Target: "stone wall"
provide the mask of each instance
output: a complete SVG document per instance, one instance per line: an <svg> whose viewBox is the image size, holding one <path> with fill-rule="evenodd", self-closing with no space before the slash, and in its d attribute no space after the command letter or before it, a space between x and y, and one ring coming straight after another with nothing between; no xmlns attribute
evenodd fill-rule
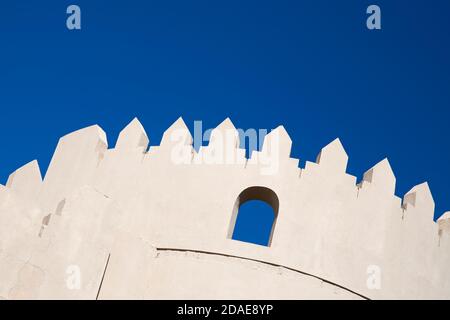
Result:
<svg viewBox="0 0 450 320"><path fill-rule="evenodd" d="M450 300L450 214L445 214L434 223L434 203L427 183L415 186L401 199L395 196L395 177L386 158L367 171L359 184L346 170L348 157L338 138L322 149L315 163L307 161L305 168L299 168L297 159L290 158L291 140L283 127L278 127L266 136L262 150L253 152L250 159L245 159L245 151L239 148L237 131L228 118L212 131L210 144L197 152L193 149L191 134L180 117L164 134L159 146L148 148L149 140L139 121L135 118L121 133L115 147L109 150L106 135L99 126L88 127L61 138L43 181L37 162L33 161L11 174L6 186L0 186L0 297L8 299L166 299L250 298L259 299L393 299L432 298ZM236 217L238 198L242 191L250 187L266 187L278 196L279 207L269 247L232 240L230 236ZM377 277L374 286L369 283L373 276Z"/></svg>

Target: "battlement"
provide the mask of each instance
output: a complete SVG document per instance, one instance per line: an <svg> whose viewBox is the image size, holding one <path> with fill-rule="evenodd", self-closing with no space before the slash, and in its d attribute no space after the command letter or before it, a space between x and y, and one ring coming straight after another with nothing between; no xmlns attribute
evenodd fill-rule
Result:
<svg viewBox="0 0 450 320"><path fill-rule="evenodd" d="M87 299L104 298L353 298L392 299L425 298L450 299L450 212L445 213L434 223L434 202L427 183L415 186L401 199L394 194L396 179L386 158L365 173L360 184L355 177L346 173L348 157L338 138L321 150L315 163L307 161L304 168L299 168L299 160L290 157L292 142L284 127L280 126L266 135L261 151L253 151L248 160L239 145L239 133L228 118L211 132L210 143L194 151L192 134L180 117L164 134L159 145L148 148L150 138L136 118L121 132L114 148L109 149L105 132L98 126L92 126L67 135L60 139L44 179L35 160L12 173L5 187L0 187L0 271L0 298L78 298ZM230 239L239 206L243 200L261 199L276 207L276 217L268 248ZM81 282L72 283L75 272L81 273Z"/></svg>

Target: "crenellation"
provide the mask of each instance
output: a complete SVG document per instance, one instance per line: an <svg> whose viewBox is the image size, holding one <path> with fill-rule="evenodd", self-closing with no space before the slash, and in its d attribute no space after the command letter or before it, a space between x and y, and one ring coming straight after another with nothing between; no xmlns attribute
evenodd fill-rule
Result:
<svg viewBox="0 0 450 320"><path fill-rule="evenodd" d="M403 196L403 207L408 214L410 208L419 208L428 213L424 218L433 220L434 214L434 206L435 206L431 191L427 182L425 182L415 186Z"/></svg>
<svg viewBox="0 0 450 320"><path fill-rule="evenodd" d="M211 132L208 147L216 146L222 148L224 144L226 148L235 149L239 147L239 134L236 128L230 119L231 118L227 118L222 122L215 128Z"/></svg>
<svg viewBox="0 0 450 320"><path fill-rule="evenodd" d="M63 137L59 141L54 154L52 158L46 174L44 178L42 190L39 201L45 211L52 212L56 207L58 202L81 186L88 184L92 184L92 179L96 170L103 159L108 148L106 134L99 126L95 125L74 132Z"/></svg>
<svg viewBox="0 0 450 320"><path fill-rule="evenodd" d="M444 213L437 221L439 228L439 246L448 249L450 249L450 211Z"/></svg>
<svg viewBox="0 0 450 320"><path fill-rule="evenodd" d="M396 179L392 169L389 162L387 158L386 158L379 162L373 167L364 173L363 178L361 185L361 188L364 188L369 182L372 187L376 188L378 193L386 193L390 195L394 195L395 191Z"/></svg>
<svg viewBox="0 0 450 320"><path fill-rule="evenodd" d="M25 165L18 169L10 175L6 184L6 187L19 194L23 197L32 201L36 199L37 195L40 191L42 184L42 178L39 166L37 160L33 160Z"/></svg>
<svg viewBox="0 0 450 320"><path fill-rule="evenodd" d="M134 118L120 133L115 147L116 150L121 150L138 149L142 150L142 153L146 151L149 143L149 139L142 125L138 119Z"/></svg>
<svg viewBox="0 0 450 320"><path fill-rule="evenodd" d="M268 133L265 137L263 142L262 153L273 153L277 152L282 160L290 158L292 143L292 141L289 135L283 126L278 126L277 128Z"/></svg>
<svg viewBox="0 0 450 320"><path fill-rule="evenodd" d="M189 130L181 116L163 133L163 136L161 140L160 147L171 147L176 142L180 142L184 145L191 146L193 142L192 136Z"/></svg>
<svg viewBox="0 0 450 320"><path fill-rule="evenodd" d="M246 164L245 151L239 147L239 133L229 118L227 118L215 128L211 132L208 145L200 147L198 152L194 156L193 163L203 165L213 165L217 164L226 165L237 165L244 168Z"/></svg>
<svg viewBox="0 0 450 320"><path fill-rule="evenodd" d="M449 211L445 213L437 220L439 227L439 229L443 231L444 232L450 232L450 211Z"/></svg>
<svg viewBox="0 0 450 320"><path fill-rule="evenodd" d="M266 135L261 151L253 151L249 160L245 160L245 150L240 148L237 130L228 117L212 131L209 145L194 152L191 133L181 117L164 132L159 146L153 146L146 152L149 140L139 120L135 118L120 132L115 148L108 149L106 135L100 127L92 126L75 132L60 139L43 182L36 162L31 162L11 175L6 187L0 187L0 295L10 299L30 298L43 299L146 298L176 297L195 298L227 297L232 291L230 284L246 298L263 297L248 283L256 283L265 275L268 289L276 290L289 284L293 287L282 297L289 298L314 297L343 297L383 299L402 298L450 298L450 275L446 272L450 264L450 213L445 213L435 224L433 220L434 202L427 183L415 186L401 199L395 195L396 178L387 159L382 160L366 172L360 184L356 186L356 177L346 173L348 156L338 138L321 149L315 163L307 161L304 169L298 167L299 160L290 157L292 141L282 125ZM268 188L279 200L270 244L266 247L233 240L231 236L239 207L239 195L249 187ZM79 268L83 279L78 290L68 289L67 278ZM368 284L368 270L381 270L381 288L373 289ZM189 280L181 277L185 273L203 275ZM176 277L183 286L178 289L170 285ZM271 272L282 268L290 272ZM102 289L98 285L105 273Z"/></svg>
<svg viewBox="0 0 450 320"><path fill-rule="evenodd" d="M318 155L316 161L321 167L326 168L331 171L339 172L341 173L345 173L347 168L348 156L340 140L337 138L324 147Z"/></svg>
<svg viewBox="0 0 450 320"><path fill-rule="evenodd" d="M151 146L148 153L146 153L145 159L150 161L153 157L164 159L166 164L171 165L183 165L192 163L192 161L195 152L193 146L193 138L182 117L180 117L164 132L159 146Z"/></svg>

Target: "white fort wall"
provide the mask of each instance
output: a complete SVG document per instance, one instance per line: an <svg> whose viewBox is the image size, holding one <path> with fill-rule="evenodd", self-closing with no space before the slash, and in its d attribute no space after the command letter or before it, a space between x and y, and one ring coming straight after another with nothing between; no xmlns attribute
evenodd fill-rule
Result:
<svg viewBox="0 0 450 320"><path fill-rule="evenodd" d="M427 183L416 186L401 199L394 195L395 178L386 159L365 173L362 183L356 185L356 177L346 174L347 156L338 139L323 148L316 163L307 162L304 169L298 168L298 160L290 158L291 140L282 126L273 131L265 138L262 152L253 152L251 160L246 161L244 150L238 149L238 135L232 135L224 150L219 150L220 138L235 129L228 118L212 132L210 145L195 152L192 148L192 138L181 117L165 133L159 146L147 149L149 141L140 123L135 118L121 133L114 149L108 149L106 135L99 126L88 127L61 138L43 182L36 160L12 173L5 187L0 186L0 297L7 299L40 299L191 298L278 298L371 299L450 298L450 215L446 214L434 223L434 203ZM267 187L278 196L279 206L270 246L265 247L230 239L240 194L248 187ZM235 160L225 163L210 163L211 155L219 152ZM277 159L276 171L262 159ZM370 282L375 271L375 286Z"/></svg>

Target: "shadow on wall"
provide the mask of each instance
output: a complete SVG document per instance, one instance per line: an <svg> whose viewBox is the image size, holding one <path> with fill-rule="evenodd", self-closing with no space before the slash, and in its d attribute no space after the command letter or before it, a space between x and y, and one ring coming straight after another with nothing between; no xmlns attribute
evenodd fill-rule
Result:
<svg viewBox="0 0 450 320"><path fill-rule="evenodd" d="M277 196L272 190L265 187L254 186L256 187L250 187L241 192L237 199L233 209L232 217L228 234L228 238L265 246L270 246L277 219L279 206L279 201Z"/></svg>

